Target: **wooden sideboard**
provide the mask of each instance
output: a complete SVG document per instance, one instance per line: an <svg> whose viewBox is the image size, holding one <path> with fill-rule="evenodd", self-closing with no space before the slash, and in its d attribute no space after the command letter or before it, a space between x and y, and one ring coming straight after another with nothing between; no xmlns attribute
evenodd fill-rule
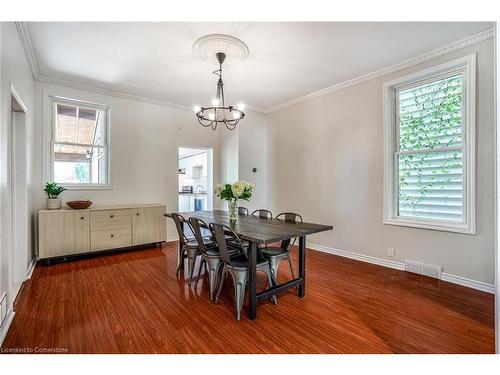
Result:
<svg viewBox="0 0 500 375"><path fill-rule="evenodd" d="M80 210L67 209L53 210L39 210L39 259L45 259L127 247L164 242L166 238L166 220L164 216L166 209L165 205L150 205L118 206L99 207Z"/></svg>

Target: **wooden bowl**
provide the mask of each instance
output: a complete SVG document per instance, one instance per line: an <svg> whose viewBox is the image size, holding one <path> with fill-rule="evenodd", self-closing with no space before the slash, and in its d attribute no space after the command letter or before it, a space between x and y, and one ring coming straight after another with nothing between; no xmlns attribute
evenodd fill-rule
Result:
<svg viewBox="0 0 500 375"><path fill-rule="evenodd" d="M69 201L65 203L71 208L74 209L85 209L89 208L92 204L93 203L92 201L84 200L77 200L73 201Z"/></svg>

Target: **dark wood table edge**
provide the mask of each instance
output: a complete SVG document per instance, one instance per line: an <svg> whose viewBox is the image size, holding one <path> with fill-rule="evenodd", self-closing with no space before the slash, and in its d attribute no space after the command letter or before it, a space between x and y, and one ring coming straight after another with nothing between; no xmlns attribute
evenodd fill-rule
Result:
<svg viewBox="0 0 500 375"><path fill-rule="evenodd" d="M256 238L238 234L241 239L252 242L255 242L259 244L263 244L267 245L272 243L281 241L285 240L302 236L306 236L326 231L333 230L333 226L329 225L318 224L307 222L302 223L307 224L315 225L317 228L302 232L301 234L290 237L290 235L284 236L279 236L266 240L261 240ZM167 213L163 216L170 218L172 218L171 213ZM216 211L225 212L224 210L211 210ZM199 211L202 212L208 212L206 211ZM191 213L190 211L186 213ZM266 219L261 219L264 220Z"/></svg>

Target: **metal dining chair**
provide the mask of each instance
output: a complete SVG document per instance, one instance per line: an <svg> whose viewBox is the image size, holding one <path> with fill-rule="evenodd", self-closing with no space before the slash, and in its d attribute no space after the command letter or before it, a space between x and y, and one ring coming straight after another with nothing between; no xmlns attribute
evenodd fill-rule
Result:
<svg viewBox="0 0 500 375"><path fill-rule="evenodd" d="M239 215L244 215L248 216L249 214L249 210L245 207L239 206L238 208L237 206L238 212Z"/></svg>
<svg viewBox="0 0 500 375"><path fill-rule="evenodd" d="M199 266L197 277L194 287L196 289L200 278L203 265L205 265L208 273L210 296L210 300L213 301L215 297L215 292L218 273L222 264L222 259L218 248L215 242L207 244L202 235L202 228L208 229L208 225L202 220L194 217L190 217L189 222L196 240L197 240L202 259Z"/></svg>
<svg viewBox="0 0 500 375"><path fill-rule="evenodd" d="M187 226L190 231L193 232L190 223L181 215L177 213L172 213L172 218L174 221L179 237L179 246L178 263L176 273L177 276L183 269L183 262L186 257L188 259L188 263L189 285L191 285L196 258L199 254L199 246L196 238L188 238L185 234L185 226ZM206 245L214 244L213 240L203 236L203 240Z"/></svg>
<svg viewBox="0 0 500 375"><path fill-rule="evenodd" d="M256 216L263 219L272 219L273 217L273 215L271 211L264 209L259 209L254 211L253 211L251 215L254 216Z"/></svg>
<svg viewBox="0 0 500 375"><path fill-rule="evenodd" d="M242 251L237 255L231 256L226 241L225 233L232 233L235 241L240 243L241 249L243 249L241 241L236 233L229 227L214 223L210 223L210 227L215 236L216 241L224 264L219 282L218 290L215 299L215 303L219 300L225 278L229 272L233 280L235 295L236 319L239 321L244 300L249 271L249 260L246 254ZM268 260L258 255L256 267L257 271L264 272L267 276L270 285L275 287L275 283L272 277ZM275 303L276 297L274 296L270 299Z"/></svg>
<svg viewBox="0 0 500 375"><path fill-rule="evenodd" d="M253 211L251 215L263 219L273 219L273 215L272 212L266 209L258 209L254 211ZM265 245L259 245L259 249L266 248L267 248L267 244Z"/></svg>
<svg viewBox="0 0 500 375"><path fill-rule="evenodd" d="M274 280L277 280L278 268L282 260L287 260L289 264L292 276L295 280L295 273L291 257L291 251L296 242L297 238L294 238L293 241L289 239L281 241L280 247L269 247L261 248L260 250L264 257L268 259L272 275ZM302 223L303 221L301 215L294 213L287 213L281 213L276 216L276 220L283 220L288 223Z"/></svg>

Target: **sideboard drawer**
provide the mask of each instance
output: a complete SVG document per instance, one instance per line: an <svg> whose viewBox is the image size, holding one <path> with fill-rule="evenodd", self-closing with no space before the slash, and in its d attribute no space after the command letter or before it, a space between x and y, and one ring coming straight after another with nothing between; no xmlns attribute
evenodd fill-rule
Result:
<svg viewBox="0 0 500 375"><path fill-rule="evenodd" d="M110 210L95 212L91 212L90 219L91 227L91 231L96 231L114 229L120 229L131 228L131 216L132 211L127 209L125 210Z"/></svg>
<svg viewBox="0 0 500 375"><path fill-rule="evenodd" d="M91 232L91 251L103 250L108 249L124 247L131 246L132 242L132 235L131 228L124 228L120 229L115 229L96 231Z"/></svg>

